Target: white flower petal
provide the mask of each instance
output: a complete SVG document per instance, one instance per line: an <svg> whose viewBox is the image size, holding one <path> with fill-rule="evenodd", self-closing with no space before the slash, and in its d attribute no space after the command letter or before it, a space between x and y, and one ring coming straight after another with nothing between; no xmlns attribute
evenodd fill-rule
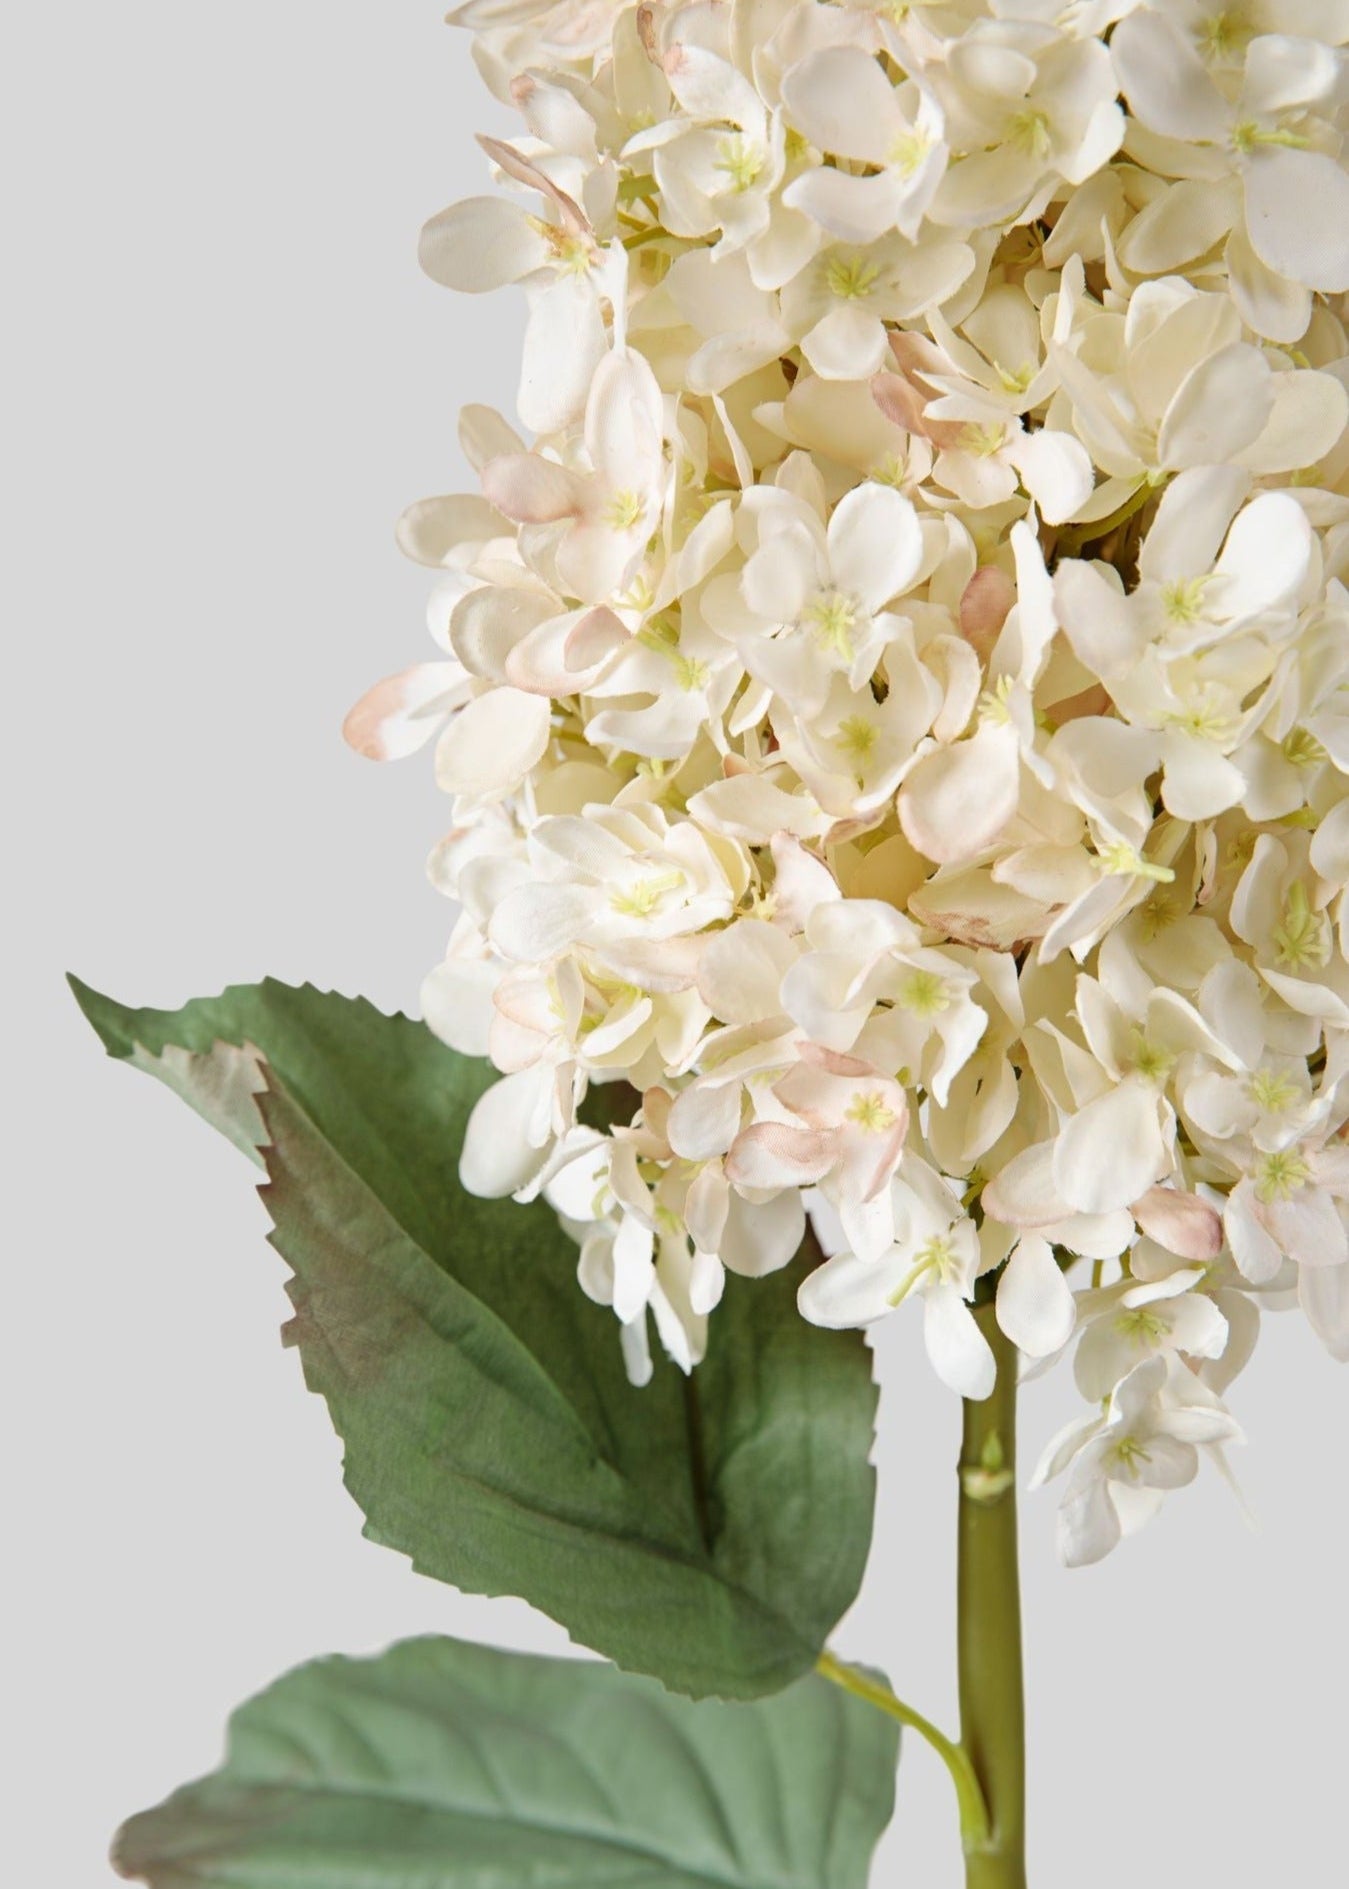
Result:
<svg viewBox="0 0 1349 1889"><path fill-rule="evenodd" d="M1021 481L1045 522L1056 525L1074 517L1092 493L1095 479L1091 458L1080 442L1069 433L1043 428L1033 433L1027 433L1008 448L1008 455L1021 477Z"/></svg>
<svg viewBox="0 0 1349 1889"><path fill-rule="evenodd" d="M1302 1269L1299 1276L1299 1303L1312 1328L1334 1358L1342 1362L1349 1362L1349 1264L1332 1267Z"/></svg>
<svg viewBox="0 0 1349 1889"><path fill-rule="evenodd" d="M1053 1173L1055 1186L1070 1206L1087 1213L1102 1213L1128 1206L1163 1176L1168 1164L1168 1152L1161 1132L1157 1093L1143 1080L1130 1078L1088 1103L1066 1121L1053 1147Z"/></svg>
<svg viewBox="0 0 1349 1889"><path fill-rule="evenodd" d="M1186 375L1168 408L1158 436L1158 463L1173 469L1229 462L1259 437L1273 406L1272 373L1267 359L1251 345L1237 341L1210 354Z"/></svg>
<svg viewBox="0 0 1349 1889"><path fill-rule="evenodd" d="M908 775L899 797L899 816L905 836L919 853L941 864L977 856L996 838L1017 810L1021 752L1012 728L990 723L968 740L926 754Z"/></svg>
<svg viewBox="0 0 1349 1889"><path fill-rule="evenodd" d="M885 166L905 125L890 81L874 58L855 47L838 46L815 52L788 70L782 85L783 104L792 126L820 150L830 155Z"/></svg>
<svg viewBox="0 0 1349 1889"><path fill-rule="evenodd" d="M1104 1478L1092 1477L1068 1492L1058 1513L1056 1538L1059 1556L1065 1567L1078 1567L1095 1564L1104 1558L1119 1544L1122 1534L1119 1517Z"/></svg>
<svg viewBox="0 0 1349 1889"><path fill-rule="evenodd" d="M1228 107L1190 41L1171 20L1154 10L1133 12L1116 25L1109 45L1119 82L1133 115L1151 130L1169 138L1200 142L1223 142L1227 129Z"/></svg>
<svg viewBox="0 0 1349 1889"><path fill-rule="evenodd" d="M544 1151L532 1143L530 1135L538 1104L540 1084L538 1072L527 1070L504 1077L484 1092L474 1107L467 1126L460 1160L459 1179L467 1192L481 1198L502 1198L523 1191L544 1166Z"/></svg>
<svg viewBox="0 0 1349 1889"><path fill-rule="evenodd" d="M981 1402L991 1395L996 1383L997 1369L995 1357L963 1296L954 1284L938 1281L924 1295L924 1337L929 1359L939 1379L961 1398Z"/></svg>
<svg viewBox="0 0 1349 1889"><path fill-rule="evenodd" d="M1247 226L1253 250L1273 271L1308 288L1330 294L1349 290L1349 174L1330 156L1311 151L1262 144L1247 161L1245 172Z"/></svg>
<svg viewBox="0 0 1349 1889"><path fill-rule="evenodd" d="M805 1213L799 1191L789 1189L764 1202L750 1203L734 1192L729 1195L729 1208L719 1252L724 1265L741 1276L761 1278L789 1264L800 1248L805 1232Z"/></svg>
<svg viewBox="0 0 1349 1889"><path fill-rule="evenodd" d="M832 576L841 589L857 595L871 614L909 586L924 560L922 534L913 502L892 488L868 480L847 493L835 508L829 522L827 538Z"/></svg>
<svg viewBox="0 0 1349 1889"><path fill-rule="evenodd" d="M551 724L551 704L547 699L507 687L494 689L467 704L454 719L437 745L436 780L443 791L496 798L513 790L542 758L547 748Z"/></svg>
<svg viewBox="0 0 1349 1889"><path fill-rule="evenodd" d="M865 1262L845 1251L816 1268L800 1285L797 1302L801 1315L813 1324L831 1329L844 1329L864 1326L882 1317L890 1310L889 1297L896 1284L893 1270L874 1262Z"/></svg>
<svg viewBox="0 0 1349 1889"><path fill-rule="evenodd" d="M499 197L475 197L457 203L430 220L420 233L419 260L425 273L443 286L472 293L490 291L519 280L548 261L551 247L534 222L519 206Z"/></svg>
<svg viewBox="0 0 1349 1889"><path fill-rule="evenodd" d="M782 1013L781 980L798 956L789 938L776 926L762 920L742 919L708 938L699 961L698 990L704 1001L722 1022L744 1024L757 1023Z"/></svg>
<svg viewBox="0 0 1349 1889"><path fill-rule="evenodd" d="M835 1162L830 1137L822 1131L794 1127L785 1123L769 1122L752 1125L737 1136L726 1162L726 1172L733 1185L750 1190L772 1190L809 1185L826 1175Z"/></svg>
<svg viewBox="0 0 1349 1889"><path fill-rule="evenodd" d="M1215 1261L1222 1249L1223 1231L1221 1216L1209 1202L1176 1188L1157 1186L1150 1189L1131 1205L1139 1229L1178 1257L1205 1262Z"/></svg>
<svg viewBox="0 0 1349 1889"><path fill-rule="evenodd" d="M453 705L453 694L465 684L458 663L421 663L381 681L350 710L343 724L344 739L358 753L372 760L401 759L417 751L442 726L446 710Z"/></svg>
<svg viewBox="0 0 1349 1889"><path fill-rule="evenodd" d="M488 1053L490 1029L495 1015L491 998L502 977L502 966L488 958L449 958L433 968L421 985L421 1005L424 1021L437 1037L462 1055L485 1057Z"/></svg>
<svg viewBox="0 0 1349 1889"><path fill-rule="evenodd" d="M1036 1359L1050 1356L1067 1344L1076 1323L1075 1298L1047 1240L1031 1232L1021 1236L998 1282L996 1308L998 1323L1005 1334L1025 1354Z"/></svg>

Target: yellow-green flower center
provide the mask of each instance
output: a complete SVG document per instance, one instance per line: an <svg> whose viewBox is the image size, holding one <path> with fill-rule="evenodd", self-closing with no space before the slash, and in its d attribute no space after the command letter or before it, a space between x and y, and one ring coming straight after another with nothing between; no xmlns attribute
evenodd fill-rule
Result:
<svg viewBox="0 0 1349 1889"><path fill-rule="evenodd" d="M1295 1104L1299 1098L1298 1086L1287 1073L1262 1067L1252 1074L1247 1085L1247 1094L1264 1113L1280 1114Z"/></svg>
<svg viewBox="0 0 1349 1889"><path fill-rule="evenodd" d="M636 880L625 889L610 896L610 907L616 914L640 919L651 916L662 897L682 884L684 876L677 870Z"/></svg>
<svg viewBox="0 0 1349 1889"><path fill-rule="evenodd" d="M613 495L606 510L605 517L611 528L617 531L629 530L641 520L645 508L641 494L632 490L622 490Z"/></svg>
<svg viewBox="0 0 1349 1889"><path fill-rule="evenodd" d="M855 256L836 256L829 259L825 267L825 278L830 294L845 301L863 299L869 295L879 277L879 266L863 257Z"/></svg>
<svg viewBox="0 0 1349 1889"><path fill-rule="evenodd" d="M880 1091L858 1093L845 1113L845 1118L860 1128L864 1133L878 1135L885 1133L896 1124L898 1117Z"/></svg>
<svg viewBox="0 0 1349 1889"><path fill-rule="evenodd" d="M1014 148L1042 159L1048 156L1051 146L1048 115L1041 109L1027 105L1012 116L1008 123L1005 141Z"/></svg>
<svg viewBox="0 0 1349 1889"><path fill-rule="evenodd" d="M851 660L853 653L852 633L857 619L857 605L852 598L838 591L827 591L819 594L805 612L822 649L833 650L846 660Z"/></svg>
<svg viewBox="0 0 1349 1889"><path fill-rule="evenodd" d="M938 973L925 969L915 968L906 972L896 991L896 1002L909 1013L922 1018L931 1018L944 1012L950 1006L951 996L944 981Z"/></svg>
<svg viewBox="0 0 1349 1889"><path fill-rule="evenodd" d="M1290 1200L1311 1178L1311 1167L1299 1149L1294 1148L1272 1152L1264 1156L1255 1169L1255 1185L1257 1197L1265 1205Z"/></svg>
<svg viewBox="0 0 1349 1889"><path fill-rule="evenodd" d="M738 194L748 191L757 181L764 169L766 156L760 147L741 133L722 139L717 146L716 169L727 177L731 189Z"/></svg>
<svg viewBox="0 0 1349 1889"><path fill-rule="evenodd" d="M1330 930L1325 914L1312 910L1305 887L1299 882L1290 887L1279 924L1273 930L1271 935L1278 963L1292 970L1323 966L1328 962L1331 950Z"/></svg>

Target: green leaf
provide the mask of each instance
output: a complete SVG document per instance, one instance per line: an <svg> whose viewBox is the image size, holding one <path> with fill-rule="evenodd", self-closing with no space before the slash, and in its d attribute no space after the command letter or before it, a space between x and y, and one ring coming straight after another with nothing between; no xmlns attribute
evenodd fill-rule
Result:
<svg viewBox="0 0 1349 1889"><path fill-rule="evenodd" d="M654 1684L590 1662L539 1659L436 1638L405 1642L375 1660L325 1659L293 1672L234 1714L224 1768L127 1823L114 1844L113 1861L122 1875L172 1889L864 1889L871 1853L891 1814L899 1738L895 1722L815 1676L754 1705L682 1701Z"/></svg>
<svg viewBox="0 0 1349 1889"><path fill-rule="evenodd" d="M729 1279L704 1362L689 1380L664 1362L643 1391L626 1383L612 1315L588 1302L575 1281L576 1251L546 1206L474 1200L457 1186L456 1160L469 1110L494 1073L449 1052L421 1026L339 997L269 983L171 1013L126 1011L78 985L76 994L110 1050L164 1075L237 1140L264 1140L274 1243L293 1267L291 1339L346 1444L345 1480L367 1518L367 1534L410 1556L419 1570L473 1592L521 1595L617 1663L695 1695L750 1697L782 1687L810 1668L860 1585L870 1539L875 1477L868 1460L876 1402L868 1351L858 1335L819 1332L795 1310L799 1265L763 1281ZM213 1046L254 1044L267 1063L244 1081L237 1051Z"/></svg>

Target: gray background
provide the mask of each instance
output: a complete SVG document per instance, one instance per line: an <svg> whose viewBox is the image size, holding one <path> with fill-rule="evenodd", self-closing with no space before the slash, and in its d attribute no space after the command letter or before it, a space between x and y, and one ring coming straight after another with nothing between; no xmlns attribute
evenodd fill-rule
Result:
<svg viewBox="0 0 1349 1889"><path fill-rule="evenodd" d="M390 525L406 501L459 482L453 415L465 398L510 400L520 332L518 300L458 301L419 278L413 254L420 219L486 180L471 132L502 122L432 0L370 6L324 0L70 0L11 13L6 44L6 583L7 1053L6 1579L4 1688L12 1722L4 1875L30 1889L104 1889L106 1836L118 1818L215 1763L228 1709L295 1661L435 1629L537 1650L567 1651L563 1633L519 1604L462 1598L362 1540L324 1412L277 1341L283 1278L244 1164L164 1091L102 1060L58 979L66 966L129 1001L169 1003L269 972L408 1006L442 943L446 912L420 873L446 813L422 762L378 772L340 746L340 716L370 679L424 655L425 575L398 560ZM1098 1570L1066 1575L1052 1561L1052 1496L1026 1501L1035 1887L1330 1881L1343 1850L1345 1418L1349 1381L1290 1320L1273 1326L1236 1401L1253 1441L1237 1462L1263 1527L1251 1535L1215 1479L1174 1499L1160 1525ZM877 1545L864 1598L837 1636L842 1649L886 1664L903 1694L952 1722L952 1474L958 1412L925 1367L915 1319L898 1317L879 1343L886 1390ZM959 1881L952 1807L940 1767L912 1740L877 1881L943 1889ZM1024 1424L1033 1447L1074 1408L1064 1379L1028 1392Z"/></svg>

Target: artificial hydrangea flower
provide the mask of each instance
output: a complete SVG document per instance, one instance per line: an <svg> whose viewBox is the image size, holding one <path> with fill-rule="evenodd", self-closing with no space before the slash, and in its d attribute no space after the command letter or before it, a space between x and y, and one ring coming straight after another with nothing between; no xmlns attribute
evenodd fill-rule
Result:
<svg viewBox="0 0 1349 1889"><path fill-rule="evenodd" d="M467 408L459 435L479 489L415 505L398 530L404 549L440 574L430 619L439 654L378 684L347 722L354 747L390 759L431 741L452 824L430 867L459 916L422 996L431 1029L500 1072L469 1123L461 1175L472 1192L548 1200L578 1244L580 1289L612 1309L632 1380L652 1375L652 1334L681 1370L696 1369L723 1293L822 1250L798 1288L802 1315L826 1326L869 1325L920 1304L932 1367L962 1397L987 1396L995 1367L972 1307L986 1302L1034 1371L1066 1355L1089 1412L1046 1451L1040 1479L1067 1476L1059 1546L1070 1563L1095 1561L1240 1434L1224 1403L1268 1313L1297 1306L1332 1356L1349 1359L1349 199L1349 19L1333 0L928 0L912 6L472 0L455 14L518 134L483 140L495 188L432 218L421 257L436 281L472 292L518 284L529 306L518 417Z"/></svg>

